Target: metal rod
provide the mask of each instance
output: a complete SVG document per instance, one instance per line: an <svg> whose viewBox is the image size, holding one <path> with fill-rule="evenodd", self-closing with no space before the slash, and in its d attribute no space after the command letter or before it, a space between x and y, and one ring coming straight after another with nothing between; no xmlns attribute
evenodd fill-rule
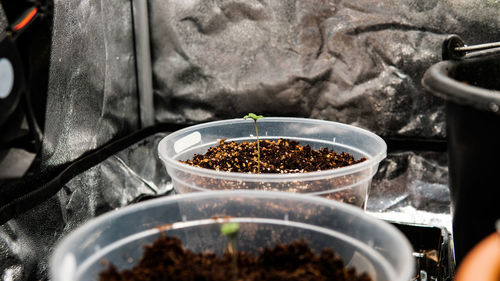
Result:
<svg viewBox="0 0 500 281"><path fill-rule="evenodd" d="M133 0L133 12L135 37L136 53L138 89L139 95L139 105L141 126L144 127L154 124L153 86L152 85L152 72L150 48L149 27L148 11L147 0Z"/></svg>
<svg viewBox="0 0 500 281"><path fill-rule="evenodd" d="M454 48L455 51L461 52L465 52L482 50L495 48L500 47L500 42L492 42L494 43L477 44L479 45L466 46L458 47Z"/></svg>

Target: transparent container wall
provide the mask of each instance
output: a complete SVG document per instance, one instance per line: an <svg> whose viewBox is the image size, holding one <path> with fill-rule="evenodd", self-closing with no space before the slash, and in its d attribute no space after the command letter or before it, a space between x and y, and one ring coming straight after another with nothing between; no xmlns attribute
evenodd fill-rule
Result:
<svg viewBox="0 0 500 281"><path fill-rule="evenodd" d="M175 189L177 193L185 193L203 191L230 190L257 190L276 191L298 193L303 193L309 195L314 195L323 197L354 205L364 209L366 203L368 190L372 179L371 173L372 169L367 169L347 175L339 176L325 176L320 179L300 179L285 181L247 181L236 178L230 179L223 178L195 176L191 173L178 170L174 171L171 175Z"/></svg>
<svg viewBox="0 0 500 281"><path fill-rule="evenodd" d="M272 247L279 243L289 243L297 239L305 239L318 254L324 247L331 248L340 255L347 265L356 267L360 272L367 271L377 280L409 280L412 276L414 265L411 248L405 237L391 225L367 216L359 209L335 201L313 196L301 196L296 194L259 191L219 191L178 195L139 203L94 219L64 239L58 246L50 261L50 269L52 280L95 280L98 273L106 268L105 264L111 262L121 269L133 267L142 254L143 245L150 244L162 233L180 238L187 248L197 252L210 251L221 253L227 248L227 240L219 233L220 222L229 218L241 224L238 240L240 250L255 252L260 247Z"/></svg>
<svg viewBox="0 0 500 281"><path fill-rule="evenodd" d="M253 219L252 222L240 222L240 230L237 238L238 250L253 254L258 257L260 249L273 247L278 244L290 244L298 239L306 241L313 251L318 254L324 249L329 248L335 249L336 254L343 257L346 266L356 268L358 274L367 273L379 280L389 280L394 277L394 273L387 264L380 262L381 256L371 248L362 247L342 238L327 230L323 232L316 228L310 230L309 225L280 222L275 223L265 220ZM143 235L135 235L138 237L128 237L109 246L106 251L102 251L92 257L92 261L87 262L84 267L79 269L74 280L96 280L99 273L105 269L111 261L119 270L130 269L137 264L143 253L142 249L144 245L150 245L160 234L146 231ZM228 241L226 237L220 234L220 225L214 221L208 224L204 221L198 223L194 222L176 229L166 230L161 234L180 238L184 247L196 253L211 252L222 255L227 251Z"/></svg>
<svg viewBox="0 0 500 281"><path fill-rule="evenodd" d="M371 180L378 168L379 163L386 155L386 144L380 137L368 131L350 125L320 120L296 118L267 118L258 120L259 138L274 140L284 138L298 141L302 145L310 145L313 149L328 148L336 151L349 153L358 159L366 156L367 161L347 167L318 172L291 174L249 174L229 172L221 172L189 166L178 161L191 159L193 155L205 153L209 147L218 145L220 139L239 142L246 141L255 141L255 130L253 121L238 119L213 122L190 127L171 134L161 141L158 148L160 157L165 164L167 171L172 178L175 190L179 193L214 190L253 189L291 192L322 196L358 206L364 208Z"/></svg>

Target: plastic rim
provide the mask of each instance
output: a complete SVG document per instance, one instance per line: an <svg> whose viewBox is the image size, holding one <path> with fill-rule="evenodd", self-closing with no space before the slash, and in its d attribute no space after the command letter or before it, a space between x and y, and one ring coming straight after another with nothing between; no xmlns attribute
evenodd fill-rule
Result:
<svg viewBox="0 0 500 281"><path fill-rule="evenodd" d="M325 124L355 131L366 136L374 139L383 146L380 152L374 155L369 156L366 161L345 167L328 170L303 173L275 174L254 174L222 171L218 171L196 167L181 163L166 155L166 142L170 139L189 131L232 122L237 123L250 122L247 120L237 119L223 120L210 122L188 127L170 134L161 140L158 145L158 154L161 160L176 169L186 171L194 174L230 180L236 177L241 180L258 182L265 181L277 182L290 179L296 181L308 181L327 178L333 175L340 176L351 174L360 171L368 169L376 165L386 157L387 146L384 140L377 135L367 130L354 126L336 122L323 120L302 118L282 117L269 117L264 119L261 119L257 122L281 122L294 123L299 122L313 124ZM371 176L377 171L372 171Z"/></svg>
<svg viewBox="0 0 500 281"><path fill-rule="evenodd" d="M500 106L500 92L462 83L454 79L449 76L452 71L462 63L480 63L483 58L479 58L477 59L471 59L467 61L444 61L434 64L425 72L421 82L424 87L436 96L448 101L452 101L462 105L467 105L483 111L500 114L499 108Z"/></svg>

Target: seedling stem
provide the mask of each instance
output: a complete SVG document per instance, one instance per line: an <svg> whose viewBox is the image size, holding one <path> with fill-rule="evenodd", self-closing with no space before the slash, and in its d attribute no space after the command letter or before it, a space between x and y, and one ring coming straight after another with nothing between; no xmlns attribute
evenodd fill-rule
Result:
<svg viewBox="0 0 500 281"><path fill-rule="evenodd" d="M253 113L248 113L250 114L246 115L243 117L245 120L249 118L253 119L255 128L257 141L257 145L258 169L258 173L260 173L260 162L261 164L260 157L260 144L258 130L257 121L258 119L262 119L265 118L261 115L257 115Z"/></svg>

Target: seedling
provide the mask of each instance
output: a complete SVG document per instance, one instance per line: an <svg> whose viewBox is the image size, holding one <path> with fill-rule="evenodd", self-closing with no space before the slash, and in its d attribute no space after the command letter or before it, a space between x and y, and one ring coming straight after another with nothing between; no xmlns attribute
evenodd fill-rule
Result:
<svg viewBox="0 0 500 281"><path fill-rule="evenodd" d="M236 236L239 229L239 224L235 222L227 222L229 223L224 223L221 227L221 233L229 237L232 237Z"/></svg>
<svg viewBox="0 0 500 281"><path fill-rule="evenodd" d="M236 237L238 233L239 228L239 224L235 222L230 222L222 224L221 229L221 233L226 236L228 237L228 252L231 254L232 258L232 262L233 280L236 281L237 279L238 274L237 257L237 244Z"/></svg>
<svg viewBox="0 0 500 281"><path fill-rule="evenodd" d="M258 169L258 173L260 173L260 148L257 122L258 119L262 119L265 118L261 115L257 115L253 113L249 113L249 114L244 116L243 118L246 120L246 119L250 118L254 120L255 132L256 130L257 145Z"/></svg>

